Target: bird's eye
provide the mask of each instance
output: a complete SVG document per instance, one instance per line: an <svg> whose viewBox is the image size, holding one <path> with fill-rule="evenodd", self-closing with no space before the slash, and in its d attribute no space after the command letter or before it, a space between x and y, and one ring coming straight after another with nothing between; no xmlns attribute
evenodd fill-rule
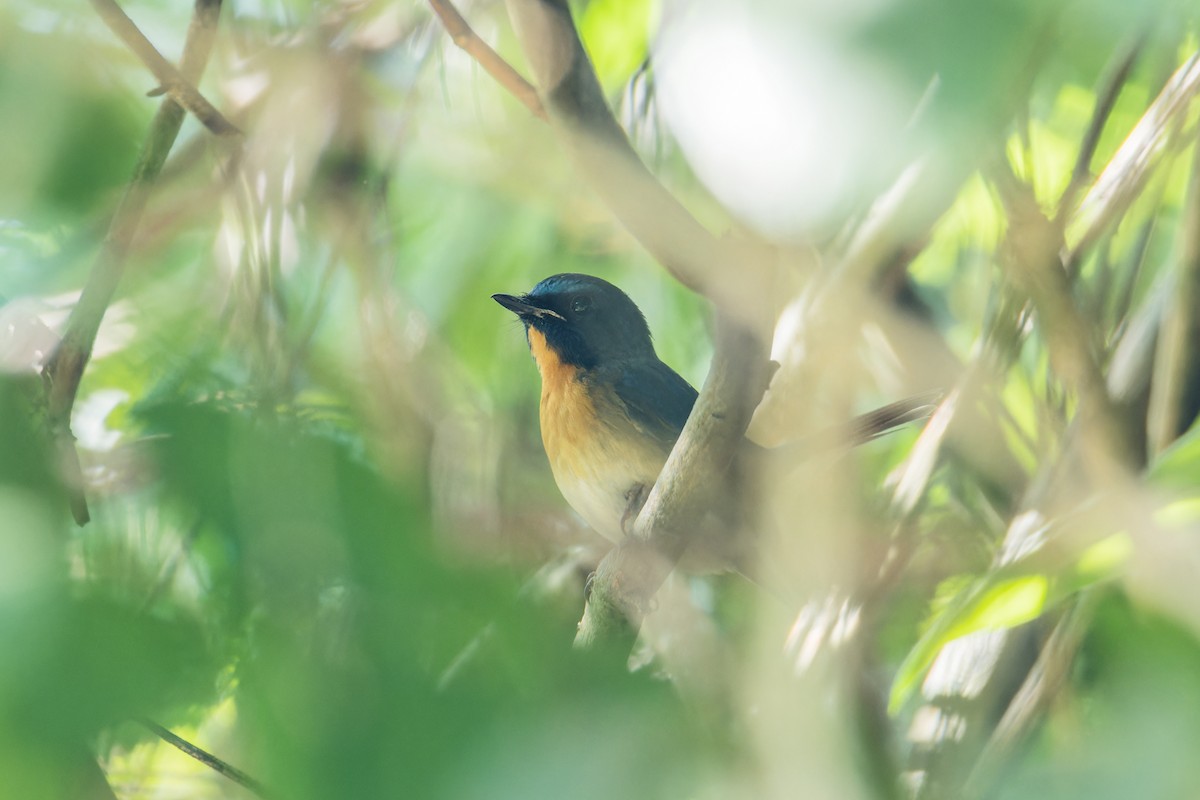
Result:
<svg viewBox="0 0 1200 800"><path fill-rule="evenodd" d="M590 299L583 297L573 299L571 307L573 312L577 314L585 312L590 308Z"/></svg>

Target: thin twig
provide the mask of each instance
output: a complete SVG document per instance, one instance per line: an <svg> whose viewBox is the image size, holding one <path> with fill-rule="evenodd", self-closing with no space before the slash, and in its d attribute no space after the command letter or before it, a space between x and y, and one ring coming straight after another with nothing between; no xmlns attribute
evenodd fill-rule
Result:
<svg viewBox="0 0 1200 800"><path fill-rule="evenodd" d="M469 55L504 88L508 91L538 118L545 120L547 115L535 88L482 39L473 30L450 0L429 0L430 5L439 18L454 44Z"/></svg>
<svg viewBox="0 0 1200 800"><path fill-rule="evenodd" d="M166 728L148 719L142 718L138 722L166 742L222 775L237 783L264 800L270 800L274 795L266 786L246 773L199 747L178 736Z"/></svg>
<svg viewBox="0 0 1200 800"><path fill-rule="evenodd" d="M182 125L185 111L172 97L163 100L153 120L131 180L114 213L106 235L78 301L71 313L63 339L42 372L46 386L49 424L64 459L67 480L79 494L72 498L72 512L80 525L88 522L89 514L82 492L78 456L70 429L70 417L82 375L91 355L95 339L104 315L124 272L127 258L153 186ZM196 0L181 63L181 73L190 81L197 81L202 74L210 54L222 0Z"/></svg>
<svg viewBox="0 0 1200 800"><path fill-rule="evenodd" d="M1061 196L1055 218L1055 224L1061 227L1069 214L1073 213L1079 194L1091 177L1091 162L1095 154L1100 138L1115 105L1117 99L1141 53L1146 39L1146 30L1137 34L1123 50L1117 53L1101 81L1091 119L1083 137L1069 183Z"/></svg>
<svg viewBox="0 0 1200 800"><path fill-rule="evenodd" d="M1152 381L1147 425L1148 443L1151 454L1157 454L1167 447L1191 421L1187 414L1189 380L1196 369L1196 360L1200 350L1200 310L1196 307L1200 300L1200 141L1193 151L1193 161L1185 209L1181 225L1178 264L1170 299L1164 310L1159 334Z"/></svg>
<svg viewBox="0 0 1200 800"><path fill-rule="evenodd" d="M1068 678L1077 653L1092 619L1099 596L1094 589L1080 594L1056 625L1020 688L1014 696L980 756L963 788L965 797L986 796L998 772L1012 755L1018 744L1023 741Z"/></svg>
<svg viewBox="0 0 1200 800"><path fill-rule="evenodd" d="M241 136L241 131L224 117L195 87L195 82L183 74L164 58L114 0L92 0L93 5L100 16L109 27L138 57L155 76L160 85L152 94L165 92L181 106L196 117L205 127L218 136Z"/></svg>

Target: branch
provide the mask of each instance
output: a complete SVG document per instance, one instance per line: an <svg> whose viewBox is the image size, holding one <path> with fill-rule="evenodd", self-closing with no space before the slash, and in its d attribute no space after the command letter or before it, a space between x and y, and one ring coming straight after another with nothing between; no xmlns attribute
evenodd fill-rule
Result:
<svg viewBox="0 0 1200 800"><path fill-rule="evenodd" d="M507 90L538 118L545 120L547 115L535 88L527 81L493 49L476 34L450 0L429 0L430 5L439 18L454 44L469 55L503 87Z"/></svg>
<svg viewBox="0 0 1200 800"><path fill-rule="evenodd" d="M777 292L775 252L769 248L712 236L661 184L642 163L612 113L584 49L565 0L507 0L509 14L533 72L542 99L583 176L625 228L681 283L710 299L741 324L766 336L774 322L770 313L772 292Z"/></svg>
<svg viewBox="0 0 1200 800"><path fill-rule="evenodd" d="M155 76L160 85L152 94L166 93L177 103L197 118L205 127L218 136L241 136L241 131L224 117L195 87L196 79L190 79L178 70L163 57L114 0L92 0L93 5L100 16L109 27L138 57ZM219 5L219 1L210 4Z"/></svg>
<svg viewBox="0 0 1200 800"><path fill-rule="evenodd" d="M710 371L692 412L663 469L626 539L603 559L598 568L575 641L578 648L591 648L604 641L618 641L631 647L653 597L690 542L700 534L700 516L712 509L714 496L753 503L729 491L730 469L744 446L744 432L765 389L771 371L766 348L754 335L730 320L719 316L715 352Z"/></svg>
<svg viewBox="0 0 1200 800"><path fill-rule="evenodd" d="M1131 132L1083 199L1069 226L1073 234L1068 236L1072 254L1068 261L1074 260L1079 253L1090 247L1114 222L1122 217L1159 161L1162 153L1185 120L1193 99L1200 91L1200 52L1192 54L1172 75L1158 96Z"/></svg>
<svg viewBox="0 0 1200 800"><path fill-rule="evenodd" d="M1162 452L1192 421L1185 417L1189 399L1189 379L1196 368L1196 361L1200 354L1200 276L1200 139L1194 151L1186 204L1181 225L1179 261L1172 292L1164 310L1159 334L1151 387L1148 417L1148 442L1151 453Z"/></svg>
<svg viewBox="0 0 1200 800"><path fill-rule="evenodd" d="M1107 390L1092 329L1074 302L1062 254L1066 251L1062 230L1041 211L1031 189L1014 176L1005 159L1001 158L992 176L1008 216L1008 231L1001 253L1001 262L1013 286L1031 301L1044 336L1052 367L1061 380L1073 389L1079 400L1079 420L1083 427L1081 439L1089 468L1096 471L1094 477L1107 477L1109 468L1133 462L1129 438Z"/></svg>
<svg viewBox="0 0 1200 800"><path fill-rule="evenodd" d="M1074 212L1074 207L1080 193L1091 176L1091 162L1095 154L1101 135L1115 105L1116 101L1144 47L1147 33L1143 30L1136 34L1132 41L1116 55L1106 72L1097 91L1097 99L1089 125L1083 137L1069 183L1061 196L1054 221L1061 227L1069 214Z"/></svg>
<svg viewBox="0 0 1200 800"><path fill-rule="evenodd" d="M256 795L266 800L274 796L264 785L244 772L197 746L178 736L166 728L148 719L139 719L138 722L166 742L222 775L237 783Z"/></svg>
<svg viewBox="0 0 1200 800"><path fill-rule="evenodd" d="M1071 669L1094 614L1098 596L1095 590L1080 594L1057 624L1041 650L1037 660L1011 701L975 764L963 788L963 795L967 797L984 797L994 785L998 773L1029 733L1070 676Z"/></svg>
<svg viewBox="0 0 1200 800"><path fill-rule="evenodd" d="M78 457L70 430L70 418L81 378L90 356L102 319L125 269L125 262L152 188L182 125L185 111L172 97L163 100L154 118L130 182L115 211L108 230L79 299L72 311L62 341L43 369L43 378L47 391L49 424L66 464L68 484L82 485ZM180 70L190 84L201 76L210 54L222 0L196 0L183 54ZM72 499L72 510L77 522L84 525L89 518L86 502L79 487L79 495Z"/></svg>

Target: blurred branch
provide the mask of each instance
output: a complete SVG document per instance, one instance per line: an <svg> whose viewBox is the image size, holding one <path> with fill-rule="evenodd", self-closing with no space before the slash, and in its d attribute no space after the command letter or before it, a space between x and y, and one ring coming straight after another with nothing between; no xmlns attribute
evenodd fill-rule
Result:
<svg viewBox="0 0 1200 800"><path fill-rule="evenodd" d="M1108 392L1100 366L1095 332L1074 303L1062 255L1065 251L1062 229L1046 217L1039 207L1030 187L1013 174L1006 159L1001 158L991 175L1007 214L1009 228L1001 253L1001 262L1013 286L1030 300L1037 313L1052 366L1059 377L1074 390L1079 399L1079 418L1083 427L1081 444L1089 458L1086 463L1100 474L1117 465L1132 463L1128 437Z"/></svg>
<svg viewBox="0 0 1200 800"><path fill-rule="evenodd" d="M1194 151L1185 209L1182 216L1178 267L1174 276L1173 290L1165 307L1160 327L1151 387L1147 429L1149 450L1153 455L1166 448L1192 420L1186 418L1190 377L1197 368L1196 360L1200 355L1200 222L1200 140Z"/></svg>
<svg viewBox="0 0 1200 800"><path fill-rule="evenodd" d="M1040 651L1038 658L1009 704L982 752L964 786L964 797L983 797L995 784L995 778L1068 680L1075 657L1089 628L1098 598L1097 589L1080 593L1060 619Z"/></svg>
<svg viewBox="0 0 1200 800"><path fill-rule="evenodd" d="M1056 225L1062 227L1068 215L1074 212L1074 207L1080 193L1091 177L1091 165L1101 136L1121 91L1124 87L1145 44L1147 32L1143 29L1116 55L1103 76L1096 94L1096 101L1091 119L1084 135L1068 185L1061 196L1055 218Z"/></svg>
<svg viewBox="0 0 1200 800"><path fill-rule="evenodd" d="M92 0L92 4L108 26L139 58L155 76L161 85L151 94L168 94L177 103L197 118L205 127L218 136L241 136L241 131L224 117L195 87L196 81L185 76L163 57L114 0Z"/></svg>
<svg viewBox="0 0 1200 800"><path fill-rule="evenodd" d="M1115 221L1119 221L1136 198L1163 151L1185 121L1191 102L1200 91L1200 52L1193 54L1177 69L1097 179L1066 226L1068 231L1067 238L1071 253L1068 263L1093 244Z"/></svg>
<svg viewBox="0 0 1200 800"><path fill-rule="evenodd" d="M766 388L770 370L765 345L752 334L725 316L719 316L715 352L710 371L692 413L626 539L603 559L598 567L576 638L577 647L590 648L604 642L620 642L631 647L653 597L700 527L699 518L712 503L706 502L728 478L728 468L744 445L744 434L752 414Z"/></svg>
<svg viewBox="0 0 1200 800"><path fill-rule="evenodd" d="M479 65L538 118L546 119L547 115L535 88L527 81L493 49L476 34L450 0L429 0L430 5L439 18L454 44L476 60Z"/></svg>
<svg viewBox="0 0 1200 800"><path fill-rule="evenodd" d="M50 428L57 441L68 472L67 481L78 486L78 495L72 499L72 510L78 524L87 523L89 515L82 489L81 469L70 428L70 419L81 378L90 356L103 317L124 272L126 260L152 188L182 125L185 109L169 96L163 100L153 120L131 180L114 213L108 230L79 299L72 311L62 341L45 366L43 376L47 391ZM182 56L180 73L189 84L199 79L208 61L220 12L221 0L196 0ZM105 3L97 0L98 8Z"/></svg>
<svg viewBox="0 0 1200 800"><path fill-rule="evenodd" d="M745 326L766 336L774 323L769 312L777 272L774 250L768 247L716 237L703 227L645 167L612 113L586 53L565 0L508 0L509 14L533 72L539 91L563 140L586 179L625 228L680 282L714 302Z"/></svg>
<svg viewBox="0 0 1200 800"><path fill-rule="evenodd" d="M264 785L244 772L197 746L178 736L166 728L148 719L138 719L140 723L164 741L217 772L242 786L254 794L267 800L275 796Z"/></svg>

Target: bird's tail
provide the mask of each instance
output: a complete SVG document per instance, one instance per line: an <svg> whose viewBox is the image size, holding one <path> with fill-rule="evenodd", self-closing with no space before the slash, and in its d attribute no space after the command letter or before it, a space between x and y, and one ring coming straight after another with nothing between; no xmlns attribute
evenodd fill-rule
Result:
<svg viewBox="0 0 1200 800"><path fill-rule="evenodd" d="M926 419L931 416L943 396L942 390L933 390L900 400L853 418L845 427L845 433L843 440L855 445L866 443L887 434L908 423Z"/></svg>
<svg viewBox="0 0 1200 800"><path fill-rule="evenodd" d="M906 424L926 419L931 416L944 393L939 389L911 396L855 417L847 422L805 437L795 442L771 449L772 458L784 464L795 463L821 453L858 446L893 432Z"/></svg>

